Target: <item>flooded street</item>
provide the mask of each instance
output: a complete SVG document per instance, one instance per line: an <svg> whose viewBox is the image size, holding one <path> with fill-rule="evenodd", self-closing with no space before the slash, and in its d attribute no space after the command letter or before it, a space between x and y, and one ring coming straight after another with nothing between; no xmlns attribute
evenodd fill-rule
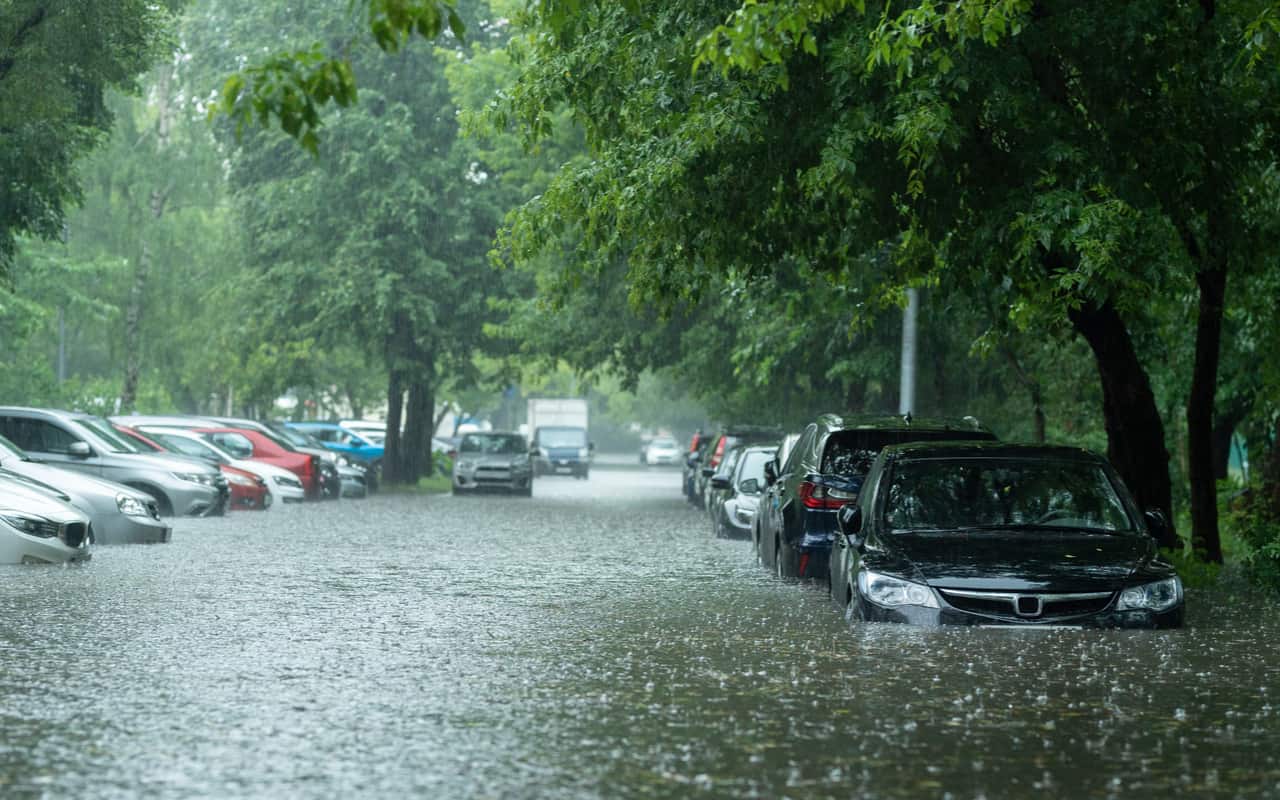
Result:
<svg viewBox="0 0 1280 800"><path fill-rule="evenodd" d="M393 496L178 523L170 546L99 548L90 564L68 568L0 567L0 795L7 797L207 796L640 797L1227 797L1280 795L1280 605L1246 594L1233 598L1188 594L1189 628L1173 632L929 630L843 623L819 588L779 582L755 566L748 542L712 540L705 517L682 501L677 470L595 469L589 481L540 478L533 499Z"/></svg>

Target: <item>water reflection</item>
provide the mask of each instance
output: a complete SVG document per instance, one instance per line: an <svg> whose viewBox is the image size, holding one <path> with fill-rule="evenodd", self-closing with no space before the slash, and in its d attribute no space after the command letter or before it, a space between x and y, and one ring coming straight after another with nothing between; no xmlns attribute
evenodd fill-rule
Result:
<svg viewBox="0 0 1280 800"><path fill-rule="evenodd" d="M677 472L596 471L590 481L540 479L533 498L393 498L182 524L171 547L102 549L89 566L71 570L6 569L0 578L0 795L312 796L416 794L447 797L920 796L1227 796L1280 793L1280 720L1274 707L1280 664L1273 656L1280 620L1275 603L1236 593L1189 599L1189 628L1175 632L984 631L876 626L845 627L820 590L770 579L749 560L747 543L710 539L705 522L680 501Z"/></svg>

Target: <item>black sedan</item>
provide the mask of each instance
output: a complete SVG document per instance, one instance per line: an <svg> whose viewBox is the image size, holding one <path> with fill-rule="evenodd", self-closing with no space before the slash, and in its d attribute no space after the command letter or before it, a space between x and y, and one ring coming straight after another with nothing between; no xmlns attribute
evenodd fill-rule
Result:
<svg viewBox="0 0 1280 800"><path fill-rule="evenodd" d="M888 447L876 458L855 504L847 505L839 514L840 535L831 562L832 597L854 619L925 624L1132 627L1179 627L1184 614L1183 587L1173 567L1159 555L1154 536L1166 522L1158 512L1141 513L1108 461L1085 450L1050 446L965 443L924 443Z"/></svg>

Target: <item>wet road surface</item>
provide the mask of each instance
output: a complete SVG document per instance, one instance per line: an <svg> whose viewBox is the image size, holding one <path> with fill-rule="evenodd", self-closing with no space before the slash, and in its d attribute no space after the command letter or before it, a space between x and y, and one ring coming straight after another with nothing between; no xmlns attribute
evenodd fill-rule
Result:
<svg viewBox="0 0 1280 800"><path fill-rule="evenodd" d="M755 566L747 543L711 540L705 518L682 502L677 471L635 469L595 470L590 481L540 478L533 498L386 497L179 523L170 546L99 548L90 564L68 568L0 567L0 796L7 797L604 797L1280 797L1280 606L1243 590L1189 597L1189 628L1175 632L924 630L893 626L846 626L817 587L779 582Z"/></svg>

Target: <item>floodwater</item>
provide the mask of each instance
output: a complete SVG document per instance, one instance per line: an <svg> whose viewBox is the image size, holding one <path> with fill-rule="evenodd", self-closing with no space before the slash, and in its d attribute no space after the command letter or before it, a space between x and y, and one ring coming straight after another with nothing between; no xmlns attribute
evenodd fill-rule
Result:
<svg viewBox="0 0 1280 800"><path fill-rule="evenodd" d="M179 523L169 546L99 548L90 564L69 568L0 567L0 797L376 797L487 798L744 797L1280 797L1280 604L1240 590L1189 596L1189 626L1174 632L931 630L844 623L817 587L777 581L755 566L747 543L711 539L705 518L682 502L676 471L633 469L595 470L589 482L540 478L533 499L388 496Z"/></svg>

